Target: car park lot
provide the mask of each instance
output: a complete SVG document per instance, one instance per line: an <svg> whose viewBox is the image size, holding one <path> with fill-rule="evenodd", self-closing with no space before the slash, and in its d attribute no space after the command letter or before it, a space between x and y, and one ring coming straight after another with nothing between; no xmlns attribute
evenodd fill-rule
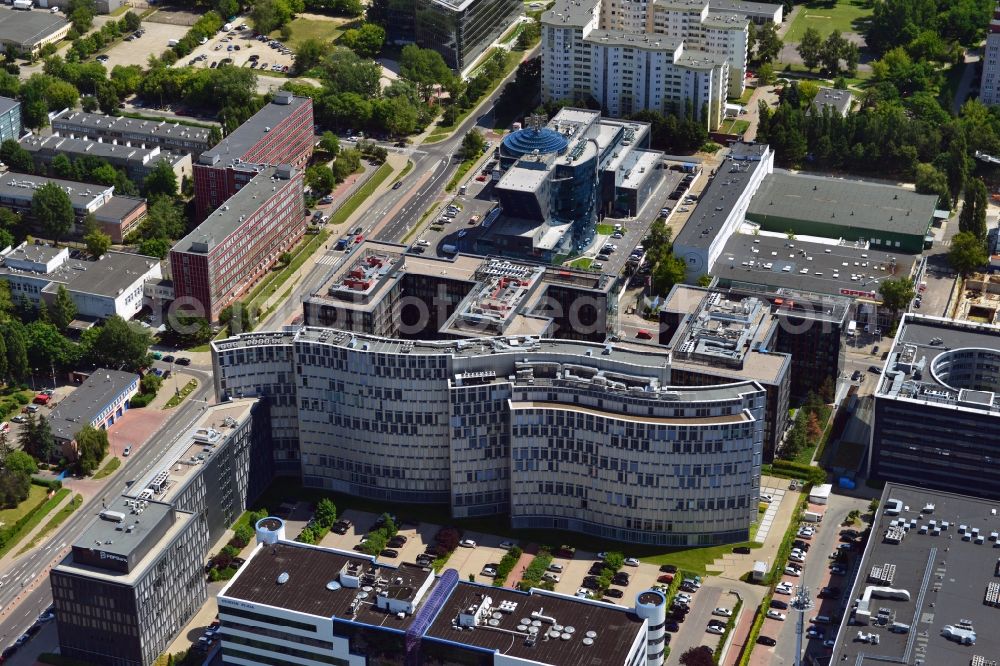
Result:
<svg viewBox="0 0 1000 666"><path fill-rule="evenodd" d="M842 524L849 512L855 508L864 512L867 506L867 500L832 494L826 506L809 504L806 510L824 514L821 523L801 523L815 528L814 534L801 540L809 545L800 577L782 576L782 582L791 586L791 594L775 593L772 599L790 604L788 610L774 609L787 615L787 621L770 618L765 619L760 635L776 639L778 645L771 647L760 644L755 646L751 663L755 666L793 664L796 640L795 629L798 611L792 607L792 600L800 584L808 589L813 608L805 611L807 628L814 626L823 638L806 637L804 641L805 653L819 658L830 653L830 649L824 645L824 640L833 637L837 630L837 625L847 603L844 596L850 588L863 545L856 545L849 549L846 564L846 575L834 575L829 568L834 561L829 557L842 543L841 532L849 528ZM824 586L840 588L841 594L817 598ZM815 624L809 621L816 616L827 616L833 619L832 624ZM855 525L853 529L863 532L864 526Z"/></svg>
<svg viewBox="0 0 1000 666"><path fill-rule="evenodd" d="M261 41L248 27L242 30L232 30L227 33L220 32L204 44L200 45L187 56L177 61L176 66L212 67L212 63L220 64L224 60L228 58L235 67L251 67L261 73L283 74L291 70L294 60L293 55L286 49L270 46L274 40ZM275 71L276 66L282 71Z"/></svg>
<svg viewBox="0 0 1000 666"><path fill-rule="evenodd" d="M148 66L148 59L150 55L160 56L168 47L168 41L172 39L181 39L187 32L190 26L151 22L147 20L142 23L142 28L145 32L142 36L131 41L120 41L103 53L109 58L104 64L109 72L116 65L128 66L133 65Z"/></svg>

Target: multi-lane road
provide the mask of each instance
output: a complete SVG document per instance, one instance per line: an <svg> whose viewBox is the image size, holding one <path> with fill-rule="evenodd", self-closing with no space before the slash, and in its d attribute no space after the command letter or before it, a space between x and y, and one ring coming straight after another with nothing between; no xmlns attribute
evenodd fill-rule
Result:
<svg viewBox="0 0 1000 666"><path fill-rule="evenodd" d="M198 376L199 386L172 414L159 430L143 445L124 461L122 471L112 476L104 487L104 492L93 495L50 537L36 548L15 561L13 565L0 574L0 649L10 644L32 624L39 613L52 603L47 571L64 557L85 527L101 511L103 498L117 495L126 491L125 480L137 478L151 470L174 441L188 431L203 410L212 388L210 372L189 368L184 372Z"/></svg>

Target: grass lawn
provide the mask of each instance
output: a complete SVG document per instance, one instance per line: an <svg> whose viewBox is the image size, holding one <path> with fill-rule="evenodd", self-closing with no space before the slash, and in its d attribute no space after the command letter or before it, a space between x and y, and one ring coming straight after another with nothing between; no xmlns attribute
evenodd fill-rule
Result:
<svg viewBox="0 0 1000 666"><path fill-rule="evenodd" d="M192 379L172 397L170 399L165 405L164 409L169 409L175 407L181 403L190 393L194 391L198 384L197 380Z"/></svg>
<svg viewBox="0 0 1000 666"><path fill-rule="evenodd" d="M54 516L50 520L36 535L34 539L23 547L17 554L18 556L30 550L35 547L40 543L53 531L60 525L78 508L82 505L83 497L79 494L74 496L71 502L64 507Z"/></svg>
<svg viewBox="0 0 1000 666"><path fill-rule="evenodd" d="M720 132L741 135L746 132L750 125L749 121L731 118L724 121L720 126L719 130Z"/></svg>
<svg viewBox="0 0 1000 666"><path fill-rule="evenodd" d="M378 187L385 180L392 174L393 168L386 163L379 166L377 171L341 205L331 217L329 224L334 225L344 223Z"/></svg>
<svg viewBox="0 0 1000 666"><path fill-rule="evenodd" d="M814 27L824 38L835 30L845 33L851 32L862 33L866 20L871 16L873 9L865 7L865 0L810 0L803 4L793 23L783 39L785 43L798 43L808 27Z"/></svg>
<svg viewBox="0 0 1000 666"><path fill-rule="evenodd" d="M0 523L5 527L14 525L17 521L28 513L36 506L45 500L48 490L44 487L32 484L29 489L29 494L25 501L12 508L0 511Z"/></svg>
<svg viewBox="0 0 1000 666"><path fill-rule="evenodd" d="M572 268L580 269L585 270L589 269L592 263L593 263L593 259L584 257L573 261L568 265Z"/></svg>
<svg viewBox="0 0 1000 666"><path fill-rule="evenodd" d="M0 547L0 557L4 556L19 543L21 539L37 526L44 518L50 512L71 492L67 489L63 488L56 492L51 498L47 499L48 489L38 486L32 485L29 492L29 497L17 507L8 511L20 511L20 513L13 521L9 522L2 516L8 512L0 512L0 520L4 520L4 525L13 527L14 522L30 513L30 515L18 531L11 534L9 539ZM35 492L40 490L40 495Z"/></svg>
<svg viewBox="0 0 1000 666"><path fill-rule="evenodd" d="M294 50L305 39L317 39L324 42L330 42L336 39L344 32L343 27L350 19L316 20L299 17L292 20L288 25L291 31L291 38L284 43ZM270 36L275 39L280 39L280 31L273 31Z"/></svg>
<svg viewBox="0 0 1000 666"><path fill-rule="evenodd" d="M113 458L92 476L96 480L102 479L108 476L118 469L121 465L121 460L117 457L111 457Z"/></svg>

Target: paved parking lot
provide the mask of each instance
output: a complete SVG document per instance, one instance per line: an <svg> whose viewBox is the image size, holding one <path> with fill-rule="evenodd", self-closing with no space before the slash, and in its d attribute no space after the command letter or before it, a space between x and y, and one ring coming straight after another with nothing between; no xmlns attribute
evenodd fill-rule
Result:
<svg viewBox="0 0 1000 666"><path fill-rule="evenodd" d="M171 39L181 39L187 32L190 26L143 21L142 26L146 31L143 36L130 42L120 41L104 53L109 57L109 61L104 64L109 72L116 65L128 66L133 65L148 66L148 59L150 55L160 56L168 47L167 43Z"/></svg>
<svg viewBox="0 0 1000 666"><path fill-rule="evenodd" d="M219 33L205 44L199 46L185 58L178 61L175 66L211 67L212 63L218 63L226 58L232 59L232 65L239 67L249 67L251 56L259 56L258 63L254 68L264 76L272 72L272 66L276 65L287 66L290 70L293 64L293 56L280 53L278 49L270 47L267 42L260 41L252 36L252 30L247 29L240 31L233 30L228 33ZM242 25L238 19L236 25ZM283 79L276 79L283 83Z"/></svg>

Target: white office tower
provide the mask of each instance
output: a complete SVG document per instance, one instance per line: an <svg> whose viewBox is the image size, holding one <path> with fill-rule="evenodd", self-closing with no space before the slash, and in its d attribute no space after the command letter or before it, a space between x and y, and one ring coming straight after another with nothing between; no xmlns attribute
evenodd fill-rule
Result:
<svg viewBox="0 0 1000 666"><path fill-rule="evenodd" d="M649 626L647 642L647 666L661 666L665 661L664 657L666 641L666 596L658 590L648 589L638 594L636 598L635 613L639 618L647 620Z"/></svg>
<svg viewBox="0 0 1000 666"><path fill-rule="evenodd" d="M988 28L983 63L980 99L983 103L992 105L1000 103L1000 4L995 9Z"/></svg>

